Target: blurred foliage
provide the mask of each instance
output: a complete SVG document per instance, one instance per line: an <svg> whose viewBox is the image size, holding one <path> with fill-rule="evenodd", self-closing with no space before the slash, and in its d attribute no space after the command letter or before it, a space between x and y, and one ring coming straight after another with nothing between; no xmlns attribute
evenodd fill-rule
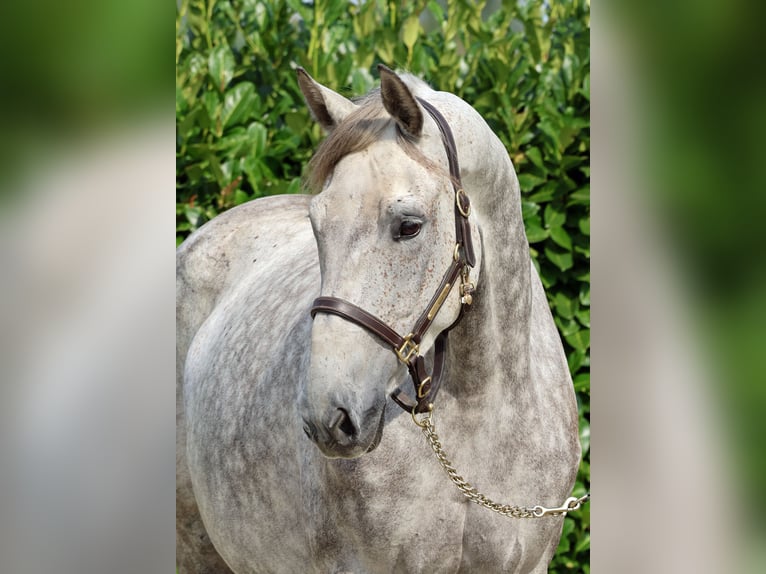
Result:
<svg viewBox="0 0 766 574"><path fill-rule="evenodd" d="M310 117L298 88L294 67L300 64L320 82L348 96L363 94L374 86L375 66L380 62L418 74L436 89L455 93L473 105L504 143L516 167L522 192L522 208L533 260L538 268L563 340L578 399L583 460L573 495L580 496L590 489L590 267L590 191L590 17L588 0L559 3L531 0L515 2L421 1L416 2L319 0L313 3L297 0L182 0L176 22L177 210L177 242L220 212L260 196L301 192L303 169L323 135ZM590 538L589 505L565 518L561 541L550 572L589 572Z"/></svg>

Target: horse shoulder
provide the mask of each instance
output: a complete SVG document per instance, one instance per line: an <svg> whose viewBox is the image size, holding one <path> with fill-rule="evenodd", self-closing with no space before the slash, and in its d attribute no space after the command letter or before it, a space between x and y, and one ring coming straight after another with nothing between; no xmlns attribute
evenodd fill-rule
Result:
<svg viewBox="0 0 766 574"><path fill-rule="evenodd" d="M177 323L179 347L187 347L194 334L209 315L225 293L245 280L245 276L253 273L253 267L266 272L274 269L267 264L269 251L286 244L296 232L310 230L308 219L308 205L310 197L303 195L288 195L267 197L243 204L219 215L204 225L187 239L178 249L176 271L177 297Z"/></svg>

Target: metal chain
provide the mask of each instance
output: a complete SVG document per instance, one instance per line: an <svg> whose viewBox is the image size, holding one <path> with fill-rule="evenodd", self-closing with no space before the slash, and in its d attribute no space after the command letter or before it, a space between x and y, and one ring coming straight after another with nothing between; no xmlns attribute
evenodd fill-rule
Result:
<svg viewBox="0 0 766 574"><path fill-rule="evenodd" d="M413 420L421 428L437 458L450 479L467 498L478 505L505 516L515 518L539 518L550 515L565 515L569 512L579 509L582 504L590 498L589 493L579 498L575 497L568 498L561 507L553 508L546 508L539 505L532 507L519 506L496 503L479 491L459 475L443 450L432 419L433 412L429 411L423 421L418 421L413 414Z"/></svg>

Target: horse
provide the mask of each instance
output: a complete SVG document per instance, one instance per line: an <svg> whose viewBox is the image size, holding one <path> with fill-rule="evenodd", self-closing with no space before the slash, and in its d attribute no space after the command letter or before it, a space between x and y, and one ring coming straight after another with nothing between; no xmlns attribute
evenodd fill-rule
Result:
<svg viewBox="0 0 766 574"><path fill-rule="evenodd" d="M290 573L545 572L561 536L565 511L551 512L572 491L580 457L576 400L563 348L529 250L521 214L519 185L509 154L481 116L459 96L431 89L424 80L380 66L380 87L353 101L320 84L299 67L297 81L312 115L327 134L311 161L306 187L313 193L259 198L218 215L191 235L177 250L177 558L179 572ZM491 501L502 498L530 506L501 505Z"/></svg>

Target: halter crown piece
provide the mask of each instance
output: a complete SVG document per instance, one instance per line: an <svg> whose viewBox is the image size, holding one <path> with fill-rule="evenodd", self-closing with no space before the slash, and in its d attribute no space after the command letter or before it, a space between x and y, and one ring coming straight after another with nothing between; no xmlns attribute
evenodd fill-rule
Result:
<svg viewBox="0 0 766 574"><path fill-rule="evenodd" d="M439 127L446 152L455 196L456 243L451 263L425 311L420 315L411 331L403 337L381 320L354 304L336 297L319 297L314 300L311 310L312 319L317 313L335 314L364 328L392 346L393 351L401 362L407 366L413 383L416 401L400 389L395 390L391 397L400 407L414 415L429 412L433 409L433 403L440 386L445 364L448 333L461 320L464 308L472 303L474 287L469 278L469 271L475 264L475 254L472 241L469 220L471 208L470 201L462 187L456 147L451 130L442 114L432 105L421 98L416 98L422 107L429 113ZM457 281L460 276L461 311L456 320L447 328L439 333L435 340L433 368L431 375L427 373L424 358L419 349L422 338L432 323L441 307Z"/></svg>

